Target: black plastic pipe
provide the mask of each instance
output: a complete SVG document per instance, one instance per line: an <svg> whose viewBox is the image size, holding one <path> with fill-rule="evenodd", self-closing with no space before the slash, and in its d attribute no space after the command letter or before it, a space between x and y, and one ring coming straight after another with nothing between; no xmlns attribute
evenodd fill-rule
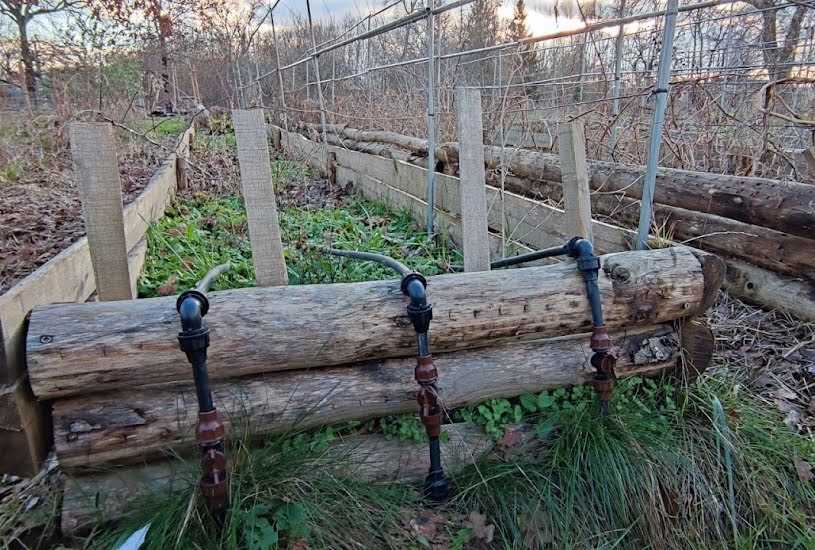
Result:
<svg viewBox="0 0 815 550"><path fill-rule="evenodd" d="M190 290L182 294L177 301L177 309L181 320L182 332L177 335L183 351L185 351L192 368L199 408L200 412L208 412L214 410L210 379L208 374L206 349L209 343L209 336L208 329L204 327L202 319L208 309L208 301L203 293L195 290Z"/></svg>
<svg viewBox="0 0 815 550"><path fill-rule="evenodd" d="M411 299L407 307L407 312L416 333L418 351L415 378L420 387L417 397L417 401L420 407L420 419L425 427L429 444L430 466L428 475L425 480L425 494L432 500L438 502L446 500L449 494L449 487L445 478L441 462L440 437L442 418L442 410L435 385L438 378L438 373L430 349L428 333L432 314L432 305L427 302L426 289L427 281L420 273L412 271L399 261L381 254L325 248L320 248L324 252L333 255L368 261L373 261L391 268L402 277L400 287L403 294Z"/></svg>
<svg viewBox="0 0 815 550"><path fill-rule="evenodd" d="M578 268L581 272L585 280L588 298L590 303L593 322L594 327L603 327L604 325L599 287L597 283L598 279L600 264L599 258L594 254L592 243L582 238L575 237L565 245L566 253L571 257L577 260Z"/></svg>
<svg viewBox="0 0 815 550"><path fill-rule="evenodd" d="M319 249L324 252L332 255L376 262L391 268L403 277L412 272L409 268L400 262L390 257L381 254L365 252L343 250L324 247Z"/></svg>
<svg viewBox="0 0 815 550"><path fill-rule="evenodd" d="M568 254L566 245L559 246L523 254L516 256L494 261L490 265L491 269L496 269L533 261L541 259L559 256Z"/></svg>

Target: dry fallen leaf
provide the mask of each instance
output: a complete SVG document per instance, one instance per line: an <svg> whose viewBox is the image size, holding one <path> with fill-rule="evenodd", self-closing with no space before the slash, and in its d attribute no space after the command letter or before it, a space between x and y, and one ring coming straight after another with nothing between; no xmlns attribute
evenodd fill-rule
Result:
<svg viewBox="0 0 815 550"><path fill-rule="evenodd" d="M520 429L513 430L511 427L507 426L504 430L504 435L498 443L500 447L505 449L520 446L523 442L523 435Z"/></svg>
<svg viewBox="0 0 815 550"><path fill-rule="evenodd" d="M158 287L157 292L162 296L168 296L176 294L177 290L177 281L175 276L173 275L163 284Z"/></svg>
<svg viewBox="0 0 815 550"><path fill-rule="evenodd" d="M796 471L799 477L803 481L811 481L815 480L815 476L812 465L796 456L794 459L794 463Z"/></svg>
<svg viewBox="0 0 815 550"><path fill-rule="evenodd" d="M495 526L487 523L486 515L476 512L471 512L468 520L464 522L464 526L472 529L476 537L486 543L492 542L493 541Z"/></svg>
<svg viewBox="0 0 815 550"><path fill-rule="evenodd" d="M417 517L409 519L408 524L411 531L415 537L421 536L431 542L439 532L439 527L447 522L445 517L425 510L418 513Z"/></svg>

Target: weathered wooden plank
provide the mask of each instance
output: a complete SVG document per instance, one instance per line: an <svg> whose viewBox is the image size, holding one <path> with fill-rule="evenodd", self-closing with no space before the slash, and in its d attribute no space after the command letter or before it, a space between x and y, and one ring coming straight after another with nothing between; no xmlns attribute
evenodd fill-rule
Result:
<svg viewBox="0 0 815 550"><path fill-rule="evenodd" d="M654 202L704 213L709 213L803 237L810 237L815 229L815 189L807 182L786 182L764 178L696 172L676 169L659 168ZM628 196L637 199L641 198L644 167L600 161L588 161L591 188L595 190L623 192ZM515 174L541 180L561 181L560 163L556 155L515 148L508 168ZM360 141L375 141L395 144L419 154L427 154L427 141L388 132L362 132L344 126L336 129L344 135ZM458 162L458 143L447 143L437 148L437 159L442 162ZM501 147L485 146L485 159L487 167L496 167L501 164Z"/></svg>
<svg viewBox="0 0 815 550"><path fill-rule="evenodd" d="M112 125L108 123L89 123L75 122L70 125L71 153L82 206L82 210L94 274L97 294L100 300L122 300L133 299L128 268L122 205L122 195L115 144L115 138Z"/></svg>
<svg viewBox="0 0 815 550"><path fill-rule="evenodd" d="M475 88L456 88L457 112L457 126L460 143L460 164L461 208L464 266L465 271L482 271L490 269L486 197L486 179L484 169L483 140L483 130L480 89Z"/></svg>
<svg viewBox="0 0 815 550"><path fill-rule="evenodd" d="M415 357L369 361L353 365L275 373L214 383L215 401L219 410L235 425L247 427L249 432L258 435L283 432L295 425L301 429L353 420L416 411ZM171 449L191 449L194 443L194 428L198 412L194 389L186 386L145 388L137 392L128 390L57 400L54 404L55 447L61 466L80 467L141 459ZM524 393L584 383L592 377L588 334L510 344L446 354L434 354L440 375L438 386L445 407L449 408L497 397L511 397ZM613 332L614 353L618 360L616 371L620 376L653 373L675 364L679 353L679 337L672 326L666 324ZM668 354L653 354L654 349L668 349Z"/></svg>
<svg viewBox="0 0 815 550"><path fill-rule="evenodd" d="M593 242L592 221L592 214L588 170L586 160L585 139L582 122L560 123L559 130L559 143L563 188L564 208L566 215L566 224L567 232Z"/></svg>
<svg viewBox="0 0 815 550"><path fill-rule="evenodd" d="M214 380L272 371L331 365L384 357L412 356L415 352L415 335L405 313L405 302L397 280L357 283L238 289L212 293L206 322L211 332L210 373ZM42 399L108 389L181 381L189 379L189 367L175 340L179 325L173 296L118 303L97 303L42 306L33 310L26 344L30 379L37 397ZM556 265L501 271L453 274L428 277L428 294L435 308L431 339L434 350L451 351L524 338L538 338L569 334L591 325L591 317L583 278L571 262ZM706 286L700 263L687 248L613 254L601 257L603 267L598 282L602 296L606 323L610 328L662 322L696 313Z"/></svg>
<svg viewBox="0 0 815 550"><path fill-rule="evenodd" d="M51 446L52 434L49 411L47 405L38 402L34 399L27 379L23 376L14 383L0 387L0 473L12 474L27 477L35 475Z"/></svg>
<svg viewBox="0 0 815 550"><path fill-rule="evenodd" d="M0 296L0 325L6 354L0 354L0 382L13 383L23 372L22 365L24 337L22 329L25 318L34 307L41 304L67 302L83 302L91 296L95 289L87 238L82 238L59 254ZM145 233L150 223L162 216L166 206L172 199L175 184L174 165L174 156L170 155L151 178L147 186L137 198L125 207L124 216L127 247L132 252ZM181 139L187 141L192 138L193 132L190 128Z"/></svg>
<svg viewBox="0 0 815 550"><path fill-rule="evenodd" d="M575 235L570 234L566 226L566 216L564 211L535 200L514 193L504 192L504 214L510 240L522 242L533 248L544 248L562 244ZM420 199L426 196L426 169L405 162L338 148L332 148L340 165L374 178ZM628 249L635 232L593 220L592 227L595 248L602 252L616 252ZM437 207L458 216L461 208L460 179L452 176L436 174L435 197ZM489 228L497 232L501 231L502 223L500 209L492 208L488 214ZM486 186L486 200L488 204L499 201L500 190L491 186Z"/></svg>
<svg viewBox="0 0 815 550"><path fill-rule="evenodd" d="M426 225L427 203L414 196L369 176L361 174L351 169L339 166L337 170L338 180L342 183L353 183L363 196L369 200L385 203L395 208L408 211L420 228ZM462 247L461 221L459 217L440 209L437 205L435 209L435 221L440 234L458 247ZM504 257L501 236L491 232L488 235L491 259L496 260ZM512 253L531 253L532 249L516 241L509 241L506 249ZM547 265L554 262L543 261L527 265Z"/></svg>
<svg viewBox="0 0 815 550"><path fill-rule="evenodd" d="M236 135L242 187L249 229L251 247L257 286L288 285L288 275L284 257L275 196L273 184L266 126L262 108L251 110L233 110L232 115Z"/></svg>

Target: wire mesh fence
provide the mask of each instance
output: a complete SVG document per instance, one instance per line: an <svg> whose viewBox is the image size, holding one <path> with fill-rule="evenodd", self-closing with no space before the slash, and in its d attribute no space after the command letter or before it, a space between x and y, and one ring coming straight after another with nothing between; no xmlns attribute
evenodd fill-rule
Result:
<svg viewBox="0 0 815 550"><path fill-rule="evenodd" d="M233 63L233 105L269 107L280 122L320 122L319 94L323 93L325 122L369 129L386 129L424 138L428 136L428 97L431 81L435 92L435 131L438 142L455 141L454 89L462 85L482 88L486 140L495 144L557 152L557 123L578 120L585 126L590 158L644 165L648 154L648 136L652 123L659 54L664 38L665 9L644 2L603 7L606 13L580 11L577 17L553 19L553 31L537 35L489 22L488 10L498 5L487 0L464 0L434 8L432 14L426 6L391 3L361 19L313 22L314 42L309 39L308 20L297 13L291 25L275 28ZM800 0L774 4L712 1L679 6L669 77L667 111L658 165L691 170L802 180L809 178L803 154L815 142L815 30L814 4ZM433 79L428 76L428 32L431 21L435 31Z"/></svg>

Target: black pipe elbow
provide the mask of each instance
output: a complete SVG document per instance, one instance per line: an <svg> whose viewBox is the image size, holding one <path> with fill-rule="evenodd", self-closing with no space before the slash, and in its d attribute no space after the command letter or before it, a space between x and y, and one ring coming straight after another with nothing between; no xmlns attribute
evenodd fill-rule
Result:
<svg viewBox="0 0 815 550"><path fill-rule="evenodd" d="M426 280L420 273L412 272L403 277L401 284L401 289L404 295L410 297L410 303L407 307L407 312L417 334L426 334L429 329L430 322L432 319L432 305L427 302L426 294L425 290L427 285Z"/></svg>
<svg viewBox="0 0 815 550"><path fill-rule="evenodd" d="M588 240L578 237L574 237L565 246L568 256L577 260L577 266L586 283L587 294L590 304L595 335L592 340L592 348L596 350L607 350L606 341L610 342L604 328L604 324L599 287L597 283L600 269L600 260L594 253L593 246Z"/></svg>
<svg viewBox="0 0 815 550"><path fill-rule="evenodd" d="M573 237L566 245L566 251L568 256L577 260L579 270L584 273L584 276L588 275L591 276L596 280L600 265L600 261L594 253L593 246L588 240L578 237Z"/></svg>
<svg viewBox="0 0 815 550"><path fill-rule="evenodd" d="M426 303L426 295L425 291L427 284L426 280L420 273L412 272L406 275L402 278L400 287L403 294L411 299L411 303L416 306L424 306Z"/></svg>
<svg viewBox="0 0 815 550"><path fill-rule="evenodd" d="M204 294L196 290L188 290L181 294L177 300L176 306L181 320L182 331L186 333L200 331L203 327L203 318L208 311L209 305L207 298Z"/></svg>

